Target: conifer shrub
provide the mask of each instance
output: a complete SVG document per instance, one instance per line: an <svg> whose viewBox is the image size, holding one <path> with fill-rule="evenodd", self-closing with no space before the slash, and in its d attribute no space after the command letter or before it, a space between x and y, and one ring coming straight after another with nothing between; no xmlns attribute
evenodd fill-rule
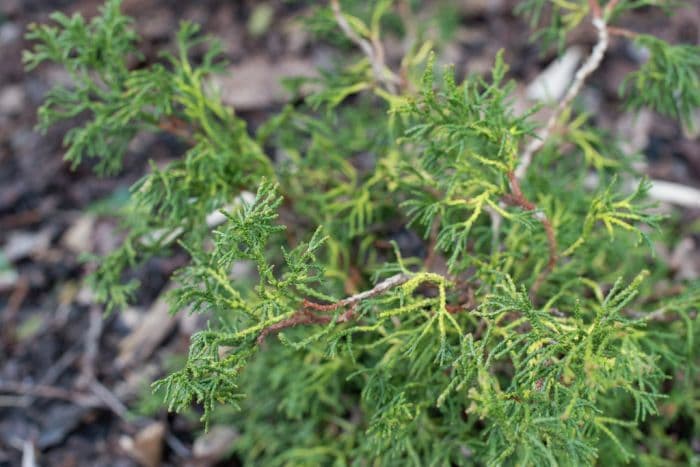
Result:
<svg viewBox="0 0 700 467"><path fill-rule="evenodd" d="M549 110L552 118L539 125L532 111L517 114L503 52L494 57L491 74L460 79L451 68L437 67L432 45L410 17L419 2L331 0L308 19L308 26L320 39L338 46L340 61L314 78L290 83L299 97L254 131L213 90L207 77L221 69L220 48L192 23L183 22L177 34L177 50L153 64L134 68L139 38L117 0L109 0L93 20L55 13L49 25L33 25L27 35L35 43L23 58L30 69L46 61L63 65L73 80L70 86L54 86L38 113L40 129L79 115L82 121L65 135L66 158L72 165L89 164L101 175L118 173L131 140L141 132L172 132L188 149L168 166L155 166L133 186L128 204L119 213L125 230L121 247L96 262L90 282L108 312L127 305L139 287L130 274L150 258L185 249L191 261L175 273L172 312L207 313L211 325L193 335L185 365L153 384L171 411L200 407L204 423L231 423L242 432L233 449L246 465L611 465L627 462L642 465L687 464L698 460L690 437L678 438L674 426L698 426L696 319L700 287L689 282L667 287L668 267L652 248L670 236L670 220L659 215L646 195L650 186L610 134L576 106L579 90L600 65L612 40L632 41L649 50L649 60L626 78L620 94L632 112L643 105L688 122L700 103L700 50L615 26L631 10L667 2L628 0L520 1L519 11L530 21L540 47L561 46L574 28L592 27L597 38L564 97ZM388 29L408 43L402 63L387 63L381 41ZM255 278L231 275L238 264L255 265ZM192 49L204 43L209 51L195 59Z"/></svg>

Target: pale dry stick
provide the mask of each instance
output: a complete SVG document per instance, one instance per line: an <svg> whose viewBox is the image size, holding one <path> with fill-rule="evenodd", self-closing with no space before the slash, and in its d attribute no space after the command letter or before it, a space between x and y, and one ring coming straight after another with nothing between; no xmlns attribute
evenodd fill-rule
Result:
<svg viewBox="0 0 700 467"><path fill-rule="evenodd" d="M651 187L648 194L650 198L660 201L696 209L700 208L700 190L692 187L676 183L653 179Z"/></svg>
<svg viewBox="0 0 700 467"><path fill-rule="evenodd" d="M22 444L22 456L21 467L38 467L36 460L36 448L35 443L33 439L25 439Z"/></svg>
<svg viewBox="0 0 700 467"><path fill-rule="evenodd" d="M609 45L609 37L608 28L604 18L612 11L618 0L609 2L603 14L598 0L588 0L593 17L592 22L598 33L598 39L589 56L577 71L572 82L565 95L548 120L538 138L532 140L526 147L515 170L509 175L511 190L516 200L524 197L518 195L519 191L519 181L523 179L533 159L535 153L543 147L557 123L561 115L569 106L581 90L586 80L600 65ZM551 221L533 205L529 209L520 203L527 210L537 211L537 217L543 225L547 234L550 251L550 257L546 271L553 269L556 258L556 239ZM491 213L492 223L494 230L494 238L498 238L500 231L501 221L499 213ZM545 277L541 274L537 279L533 288L534 295Z"/></svg>
<svg viewBox="0 0 700 467"><path fill-rule="evenodd" d="M367 299L381 294L389 290L402 285L409 281L413 276L409 274L401 273L393 276L381 282L371 289L351 296L329 305L321 305L307 301L305 304L307 307L322 311L328 311L347 306L356 304Z"/></svg>
<svg viewBox="0 0 700 467"><path fill-rule="evenodd" d="M522 180L528 169L536 152L540 150L545 144L557 123L561 115L569 106L581 90L586 80L600 65L609 45L609 35L607 25L600 11L600 7L597 1L591 0L591 9L593 13L592 23L598 32L598 40L587 59L577 71L575 77L566 94L550 117L538 138L532 140L524 150L514 174L518 180Z"/></svg>
<svg viewBox="0 0 700 467"><path fill-rule="evenodd" d="M409 0L399 2L398 6L399 14L402 19L406 32L403 41L403 48L408 53L416 42L418 36L416 20L411 11ZM408 76L409 70L408 71L409 62L404 56L398 74L401 90L411 94L414 90L411 81Z"/></svg>
<svg viewBox="0 0 700 467"><path fill-rule="evenodd" d="M386 67L384 60L384 53L383 48L378 38L373 38L371 42L359 36L349 23L343 14L340 5L339 0L331 0L330 3L336 21L343 32L348 38L359 47L370 62L375 79L386 87L387 91L395 95L397 91L397 86L400 82L400 79Z"/></svg>
<svg viewBox="0 0 700 467"><path fill-rule="evenodd" d="M91 392L108 408L116 415L122 419L128 421L127 419L128 409L115 394L96 379L94 379L89 385Z"/></svg>
<svg viewBox="0 0 700 467"><path fill-rule="evenodd" d="M146 247L151 247L160 244L164 246L170 245L178 239L186 230L182 227L177 227L172 229L165 228L157 229L147 234L144 234L139 240L142 245ZM226 215L221 211L230 211L243 203L252 203L255 195L247 191L242 191L234 200L232 204L225 205L218 210L214 211L207 215L205 221L208 228L213 229L225 223L227 219Z"/></svg>

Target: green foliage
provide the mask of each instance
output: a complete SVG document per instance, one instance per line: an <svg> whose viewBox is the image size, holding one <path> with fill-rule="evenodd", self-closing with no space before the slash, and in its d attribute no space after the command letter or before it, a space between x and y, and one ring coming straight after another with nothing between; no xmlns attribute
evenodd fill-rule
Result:
<svg viewBox="0 0 700 467"><path fill-rule="evenodd" d="M95 169L102 173L112 173L121 169L121 159L130 141L143 124L154 122L168 110L169 78L162 67L145 77L143 73L129 73L127 59L140 57L135 47L138 38L132 27L131 20L120 13L120 1L114 0L105 4L100 15L88 23L79 14L69 17L56 12L51 17L57 26L30 25L28 39L37 41L35 48L24 55L24 61L30 70L45 61L62 63L70 74L74 87L56 86L49 93L39 112L39 128L44 130L58 121L88 113L91 118L84 126L73 128L67 133L63 143L69 148L65 157L75 167L86 157L100 159ZM147 83L146 90L140 87Z"/></svg>
<svg viewBox="0 0 700 467"><path fill-rule="evenodd" d="M120 209L127 233L122 246L103 259L90 279L98 299L107 303L108 309L125 307L138 287L138 281L125 279L125 272L141 264L154 255L167 251L176 238L183 236L188 240L201 239L210 232L205 219L210 213L231 203L241 191L271 172L271 163L262 150L248 135L245 122L237 118L205 84L206 76L218 69L219 45L213 42L198 64L191 63L189 56L192 48L203 42L198 26L183 21L177 34L177 54L163 54L164 62L134 70L128 69L129 56L138 56L134 46L138 39L129 19L120 13L120 1L109 1L102 10L102 15L87 23L78 15L68 18L58 13L51 16L58 26L30 26L29 38L39 41L33 50L24 55L30 69L45 61L64 63L72 78L72 87L57 86L51 90L39 111L39 127L43 129L58 121L88 113L90 118L84 125L69 130L64 141L68 148L65 158L76 165L86 157L97 158L96 170L100 173L109 173L119 170L129 143L139 132L168 130L189 143L190 147L181 158L163 168L152 164L152 171L133 186L130 201Z"/></svg>
<svg viewBox="0 0 700 467"><path fill-rule="evenodd" d="M479 78L470 79L457 86L453 71L449 70L443 76L444 86L440 91L434 91L433 65L432 58L423 79L422 92L418 98L410 102L403 110L415 123L406 130L404 141L419 151L418 161L406 160L401 169L409 176L403 180L413 196L402 204L410 218L410 222L423 225L427 235L433 222L440 221L436 247L450 253L448 264L452 271L462 271L471 265L470 256L465 254L470 232L487 208L499 211L508 219L517 220L519 215L506 212L498 206L500 198L508 192L507 174L516 169L519 143L532 129L527 115L515 116L508 100L513 85L503 83L507 68L499 51L492 73L491 84Z"/></svg>
<svg viewBox="0 0 700 467"><path fill-rule="evenodd" d="M660 292L669 268L647 246L663 239L663 218L653 213L646 180L628 191L632 162L587 115L568 108L558 117L562 128L548 139L521 178L517 174L525 147L534 136L533 112L516 114L510 97L513 89L502 52L496 55L490 77L469 77L460 83L452 69L437 69L429 42L409 46L400 73L391 72L376 48L387 34L407 35L406 12L392 2L341 2L342 16L356 37L341 36L335 9L322 7L310 20L310 27L352 56L321 72L303 103L286 106L250 136L245 124L208 86L207 76L218 68L216 43L196 62L192 47L203 40L195 26L183 22L177 36L177 52L148 67L130 67L138 38L114 0L91 22L54 15L55 26L33 26L28 36L37 42L25 58L29 68L46 61L64 64L73 78L72 86L52 90L40 112L41 128L76 115L87 120L67 135L67 157L73 164L95 157L100 173L118 171L130 141L141 131L169 131L188 149L166 166L153 164L118 210L125 232L121 247L100 260L91 278L98 299L110 310L127 305L139 286L133 278L145 260L181 247L191 258L176 274L170 298L173 312L206 313L210 326L193 335L186 362L154 385L171 410L184 411L199 403L204 423L232 423L242 432L234 451L248 465L613 465L633 461L642 465L696 462L689 439L677 442L669 432L678 419L698 421L696 326L699 284L678 284L682 291L669 298ZM668 46L657 39L641 38L653 56L629 81L653 90L630 99L630 106L649 105L682 118L698 106L696 61L689 46ZM546 29L541 39L561 41L569 31L590 18L589 2L525 0L519 5ZM606 14L608 21L649 2L622 1ZM212 222L212 213L223 214L223 223ZM298 90L304 79L289 84Z"/></svg>
<svg viewBox="0 0 700 467"><path fill-rule="evenodd" d="M622 92L626 94L629 107L636 109L643 106L649 106L662 113L682 120L691 125L694 110L700 107L700 47L691 45L671 45L664 41L650 35L640 35L636 40L638 45L647 49L649 53L649 57L639 70L630 74L622 85Z"/></svg>
<svg viewBox="0 0 700 467"><path fill-rule="evenodd" d="M516 12L526 18L533 29L538 28L532 38L544 47L555 45L561 50L564 45L567 34L582 23L589 13L589 4L587 0L574 0L570 1L554 0L522 0L516 7Z"/></svg>

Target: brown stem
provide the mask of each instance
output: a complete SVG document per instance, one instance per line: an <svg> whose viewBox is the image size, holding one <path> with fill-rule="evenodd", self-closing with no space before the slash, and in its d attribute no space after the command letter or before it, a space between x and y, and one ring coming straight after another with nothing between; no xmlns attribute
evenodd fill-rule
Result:
<svg viewBox="0 0 700 467"><path fill-rule="evenodd" d="M432 224L429 238L428 251L427 255L424 261L424 268L428 271L432 270L435 260L437 253L437 249L436 247L440 224L440 216L436 216L433 220Z"/></svg>
<svg viewBox="0 0 700 467"><path fill-rule="evenodd" d="M537 278L533 286L532 293L536 293L547 274L553 270L556 264L557 258L557 242L554 228L551 222L548 218L542 211L538 211L537 206L526 198L523 194L517 177L514 172L508 174L512 194L503 197L506 202L520 207L527 211L536 212L535 217L542 223L547 237L549 253L549 259L546 268Z"/></svg>
<svg viewBox="0 0 700 467"><path fill-rule="evenodd" d="M639 35L639 33L628 29L618 27L608 26L608 31L610 35L624 37L631 39L636 39Z"/></svg>
<svg viewBox="0 0 700 467"><path fill-rule="evenodd" d="M624 311L624 314L634 319L658 322L672 322L678 320L681 315L674 315L673 310L662 308L648 313L645 313L633 310L628 310ZM691 319L695 319L697 316L697 311L691 311L689 315Z"/></svg>
<svg viewBox="0 0 700 467"><path fill-rule="evenodd" d="M271 325L263 329L257 339L257 344L262 344L267 336L272 333L276 333L284 329L297 326L297 325L320 324L327 324L332 319L328 316L320 316L306 309L299 310L291 317L287 319Z"/></svg>
<svg viewBox="0 0 700 467"><path fill-rule="evenodd" d="M619 2L619 0L611 0L605 7L604 14L604 18L608 19L608 16L612 13Z"/></svg>
<svg viewBox="0 0 700 467"><path fill-rule="evenodd" d="M165 132L182 139L191 144L195 143L190 127L185 121L172 115L171 117L167 117L161 120L158 124L159 129Z"/></svg>
<svg viewBox="0 0 700 467"><path fill-rule="evenodd" d="M271 325L263 329L257 339L257 344L262 344L267 336L272 333L276 333L288 328L300 325L321 324L329 324L333 319L329 316L318 315L315 311L322 312L328 312L347 307L350 307L336 319L335 323L344 323L356 318L355 305L364 300L381 294L391 289L399 286L405 283L413 276L401 273L393 276L381 282L371 289L351 296L330 304L321 304L305 299L302 303L302 309L293 314L290 318L281 321Z"/></svg>

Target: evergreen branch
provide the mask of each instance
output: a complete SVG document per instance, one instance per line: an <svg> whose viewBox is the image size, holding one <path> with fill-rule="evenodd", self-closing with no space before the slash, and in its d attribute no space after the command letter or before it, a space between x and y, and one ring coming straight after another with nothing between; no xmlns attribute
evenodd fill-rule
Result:
<svg viewBox="0 0 700 467"><path fill-rule="evenodd" d="M601 13L600 3L596 0L589 0L589 4L593 14L592 23L598 34L597 42L586 60L577 71L573 81L564 97L560 102L546 123L538 138L532 140L528 145L522 155L515 171L515 176L519 181L523 179L536 153L544 146L562 114L569 106L579 93L587 79L600 65L609 45L609 38L608 27Z"/></svg>
<svg viewBox="0 0 700 467"><path fill-rule="evenodd" d="M570 120L570 109L585 80L601 64L609 36L629 36L650 49L650 59L631 78L636 90L629 102L686 117L699 103L697 49L606 26L622 11L661 3L656 0L520 0L521 10L538 26L543 13L551 18L541 39L560 42L591 15L599 36L540 138L531 142L535 127L530 114L516 114L502 51L496 55L490 78L472 76L459 83L449 68L436 83L433 55L419 80L432 43L412 45L401 64L400 79L386 67L380 24L400 28L401 14L383 21L394 0L362 1L334 0L316 16L336 42L359 48L360 59L341 69L323 71L314 95L274 116L251 137L244 123L207 88L205 75L215 69L216 47L199 59L197 27L185 22L178 33L178 53L132 71L124 57L138 53L130 20L119 12L119 0L112 0L95 21L59 17L56 26L32 29L37 45L26 57L29 68L50 59L74 73L76 86L49 93L42 115L46 125L87 111L94 118L69 138L71 160L98 156L108 168L118 168L125 145L139 130L166 131L188 142L189 149L167 167L157 166L135 186L123 215L129 231L121 248L104 258L93 276L98 297L121 307L136 290L130 272L154 254L165 255L176 238L191 258L178 272L169 298L173 311L186 309L212 317L209 327L192 335L185 366L156 383L171 410L183 411L202 403L204 422L229 423L231 408L242 411L240 437L233 449L245 465L339 465L374 462L379 465L615 465L641 452L638 426L645 416L658 414L658 399L667 395L681 418L688 416L698 399L689 389L696 360L698 286L654 292L671 271L663 258L652 258L639 244L662 218L649 212L647 182L633 192L613 180L631 175L631 159L621 153L601 154L613 142L589 123L586 114ZM545 162L557 157L551 134L561 125L562 148L575 154L548 165L546 173L526 171L537 151ZM672 437L668 417L656 417L647 426L666 443ZM587 185L581 161L596 168L602 189ZM290 329L277 337L284 344L261 351L266 337ZM371 275L382 278L362 292L358 284ZM448 272L438 273L437 254L444 254ZM642 454L658 465L657 449L652 446ZM422 2L402 2L403 7L419 12ZM386 244L395 247L396 261L387 258ZM249 203L244 194L258 191ZM317 112L320 104L334 112Z"/></svg>
<svg viewBox="0 0 700 467"><path fill-rule="evenodd" d="M318 311L327 312L336 310L340 308L351 307L339 316L334 322L338 324L344 323L354 319L356 315L354 307L359 303L370 298L380 295L390 290L405 284L417 276L412 274L401 273L393 276L381 282L371 289L351 296L330 304L321 304L305 299L302 303L302 309L298 311L289 318L271 325L263 329L257 339L258 344L263 343L267 335L278 332L284 329L304 324L327 324L334 320L329 316L319 316L311 310ZM428 279L438 275L428 274ZM445 280L440 277L443 282Z"/></svg>
<svg viewBox="0 0 700 467"><path fill-rule="evenodd" d="M639 34L634 37L635 42L648 50L649 56L645 63L636 71L626 76L620 87L620 94L626 98L626 108L637 109L643 106L650 107L663 114L677 118L690 127L694 127L693 118L694 113L700 106L700 47L688 44L672 45L657 37L645 34ZM628 90L631 84L634 90Z"/></svg>

